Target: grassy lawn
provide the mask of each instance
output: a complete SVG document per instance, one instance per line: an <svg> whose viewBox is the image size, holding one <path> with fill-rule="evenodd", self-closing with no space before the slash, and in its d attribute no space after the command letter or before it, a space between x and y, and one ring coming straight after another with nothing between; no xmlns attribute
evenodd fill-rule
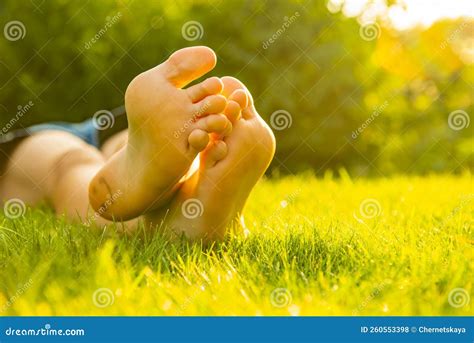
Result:
<svg viewBox="0 0 474 343"><path fill-rule="evenodd" d="M247 207L246 221L251 231L250 238L235 237L209 248L187 243L171 244L160 238L118 237L110 227L105 233L79 225L72 225L54 217L49 209L28 209L23 217L11 220L0 213L0 314L6 315L472 315L472 304L467 299L472 292L473 275L472 234L474 193L471 175L458 176L402 177L372 180L352 180L345 176L337 180L330 177L319 179L309 175L262 181L253 193ZM449 295L454 288L463 288L460 293Z"/></svg>

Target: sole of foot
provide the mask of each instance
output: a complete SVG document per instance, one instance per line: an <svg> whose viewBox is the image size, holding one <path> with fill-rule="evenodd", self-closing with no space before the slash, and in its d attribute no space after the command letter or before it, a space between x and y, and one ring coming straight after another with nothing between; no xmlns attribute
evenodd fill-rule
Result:
<svg viewBox="0 0 474 343"><path fill-rule="evenodd" d="M125 102L129 126L127 144L110 158L90 183L89 196L92 207L104 218L126 220L135 217L160 206L170 199L179 186L178 182L188 169L198 153L208 145L211 133L222 137L228 135L232 128L230 121L222 114L227 104L226 98L222 95L223 83L219 78L211 77L200 83L183 90L183 87L212 70L216 63L216 57L213 51L206 47L192 47L176 51L163 63L135 77L126 89Z"/></svg>
<svg viewBox="0 0 474 343"><path fill-rule="evenodd" d="M147 216L148 221L164 228L170 228L174 234L180 236L184 235L193 240L201 240L208 242L223 239L228 231L232 227L238 231L246 230L243 223L242 212L249 194L268 167L275 153L275 139L273 133L269 127L256 111L251 95L243 84L237 79L230 77L222 77L222 81L224 85L223 94L229 99L229 106L237 109L227 111L227 116L233 123L232 133L221 141L212 141L209 145L200 155L200 167L182 186L173 199L171 205Z"/></svg>

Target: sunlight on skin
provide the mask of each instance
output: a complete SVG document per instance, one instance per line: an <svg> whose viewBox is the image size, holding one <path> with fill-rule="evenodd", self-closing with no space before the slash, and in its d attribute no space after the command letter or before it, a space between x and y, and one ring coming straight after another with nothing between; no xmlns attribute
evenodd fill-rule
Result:
<svg viewBox="0 0 474 343"><path fill-rule="evenodd" d="M401 30L409 29L417 25L421 25L427 27L439 20L445 18L474 17L474 12L471 0L458 0L454 1L446 0L400 0L398 5L393 5L388 12L384 0L378 0L372 1L366 0L330 0L328 3L328 9L332 12L337 12L341 10L347 17L359 17L362 22L368 22L373 21L377 16L387 17L395 28Z"/></svg>

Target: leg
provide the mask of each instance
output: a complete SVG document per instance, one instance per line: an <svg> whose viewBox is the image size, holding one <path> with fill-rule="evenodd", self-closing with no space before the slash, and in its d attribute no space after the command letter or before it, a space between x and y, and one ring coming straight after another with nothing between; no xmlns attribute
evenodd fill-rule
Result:
<svg viewBox="0 0 474 343"><path fill-rule="evenodd" d="M70 216L77 212L83 219L88 213L88 204L104 218L126 220L138 217L147 210L158 206L169 200L179 187L181 178L186 174L197 154L206 147L211 133L225 137L233 127L229 120L221 113L226 106L226 99L220 94L223 82L214 77L186 89L181 88L211 70L217 61L212 49L204 47L193 47L178 51L162 64L136 77L127 88L125 99L129 125L127 144L121 148L111 145L110 152L119 149L105 163L102 154L73 137L54 139L49 135L61 136L65 133L43 133L27 139L16 149L5 178L2 197L7 197L11 194L21 194L32 203L42 200L51 201L59 213L65 212ZM33 162L37 156L47 156L36 169ZM88 195L89 202L84 200L84 194Z"/></svg>
<svg viewBox="0 0 474 343"><path fill-rule="evenodd" d="M115 134L105 141L102 147L101 148L101 152L105 160L109 160L112 155L119 151L124 147L126 146L128 139L128 130L124 130Z"/></svg>
<svg viewBox="0 0 474 343"><path fill-rule="evenodd" d="M96 148L85 143L77 137L68 133L60 131L43 131L23 140L15 149L9 157L9 161L0 184L0 200L5 201L12 198L18 198L24 202L33 205L43 201L51 203L57 214L64 214L71 219L78 219L91 225L98 218L90 208L88 198L88 186L91 180L104 163L104 158ZM107 223L104 219L98 219L97 224Z"/></svg>

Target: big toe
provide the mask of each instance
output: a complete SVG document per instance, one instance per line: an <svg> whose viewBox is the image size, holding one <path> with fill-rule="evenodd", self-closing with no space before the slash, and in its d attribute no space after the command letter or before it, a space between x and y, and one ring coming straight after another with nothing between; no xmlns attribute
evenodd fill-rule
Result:
<svg viewBox="0 0 474 343"><path fill-rule="evenodd" d="M244 84L239 80L233 77L229 76L225 76L221 78L223 85L222 93L227 99L233 100L237 102L241 105L242 109L242 115L244 119L249 119L253 117L255 112L253 100L252 96Z"/></svg>
<svg viewBox="0 0 474 343"><path fill-rule="evenodd" d="M228 97L229 101L233 101L237 103L242 110L248 107L249 102L249 98L248 93L243 89L237 89Z"/></svg>
<svg viewBox="0 0 474 343"><path fill-rule="evenodd" d="M233 77L229 76L225 76L221 78L224 87L222 93L224 96L229 97L237 90L241 89L247 92L248 94L248 91L245 85L239 80Z"/></svg>
<svg viewBox="0 0 474 343"><path fill-rule="evenodd" d="M195 46L181 49L173 53L165 62L158 66L159 72L173 84L177 87L181 88L207 73L215 67L217 59L213 50L204 46Z"/></svg>

